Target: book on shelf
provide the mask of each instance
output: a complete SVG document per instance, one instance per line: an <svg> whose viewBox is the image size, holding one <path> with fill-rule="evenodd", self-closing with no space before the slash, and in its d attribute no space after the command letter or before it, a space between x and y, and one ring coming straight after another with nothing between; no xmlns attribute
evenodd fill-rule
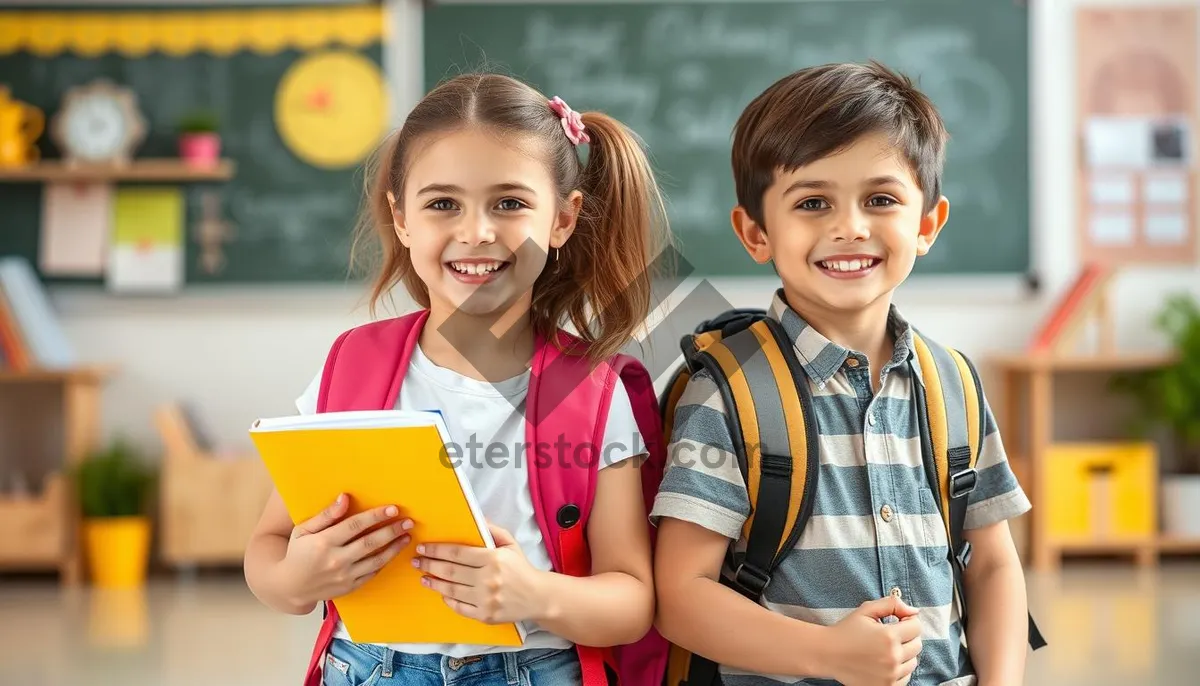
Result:
<svg viewBox="0 0 1200 686"><path fill-rule="evenodd" d="M45 288L30 263L21 256L0 257L0 350L5 368L23 372L32 368L64 369L78 365L77 355L63 329Z"/></svg>

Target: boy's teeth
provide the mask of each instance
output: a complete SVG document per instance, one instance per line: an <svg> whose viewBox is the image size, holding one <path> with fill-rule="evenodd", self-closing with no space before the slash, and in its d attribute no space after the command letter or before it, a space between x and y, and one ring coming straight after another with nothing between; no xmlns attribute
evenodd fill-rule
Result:
<svg viewBox="0 0 1200 686"><path fill-rule="evenodd" d="M873 260L869 259L855 259L853 260L823 261L822 264L825 268L835 271L847 272L856 271L867 268L872 264Z"/></svg>

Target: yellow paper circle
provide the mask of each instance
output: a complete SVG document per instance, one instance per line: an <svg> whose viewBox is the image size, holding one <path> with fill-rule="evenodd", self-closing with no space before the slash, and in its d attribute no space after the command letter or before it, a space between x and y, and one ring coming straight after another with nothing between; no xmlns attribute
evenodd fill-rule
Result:
<svg viewBox="0 0 1200 686"><path fill-rule="evenodd" d="M323 168L342 168L358 163L380 142L386 122L386 93L383 77L377 65L357 53L342 51L324 51L301 58L285 74L276 90L275 107L276 125L283 141L294 154L306 163Z"/></svg>

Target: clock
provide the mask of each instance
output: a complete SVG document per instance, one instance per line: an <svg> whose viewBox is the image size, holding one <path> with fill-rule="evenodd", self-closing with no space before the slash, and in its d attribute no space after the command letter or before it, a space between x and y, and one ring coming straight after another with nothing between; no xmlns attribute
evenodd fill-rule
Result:
<svg viewBox="0 0 1200 686"><path fill-rule="evenodd" d="M358 163L377 146L385 134L387 107L385 79L376 63L352 51L333 50L315 52L301 58L289 68L280 81L275 94L275 122L282 141L294 155L309 165L325 169L345 168Z"/></svg>
<svg viewBox="0 0 1200 686"><path fill-rule="evenodd" d="M130 89L117 86L105 79L99 79L87 84L70 88L65 95L60 110L55 117L51 133L68 164L95 163L125 164L130 160L136 147L144 141L147 131L146 121L139 108L136 94Z"/></svg>

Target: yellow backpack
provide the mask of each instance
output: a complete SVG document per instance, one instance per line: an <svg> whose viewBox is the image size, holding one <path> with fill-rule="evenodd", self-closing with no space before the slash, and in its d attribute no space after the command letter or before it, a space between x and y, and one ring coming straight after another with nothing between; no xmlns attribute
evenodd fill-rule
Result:
<svg viewBox="0 0 1200 686"><path fill-rule="evenodd" d="M818 428L808 384L782 325L761 309L733 309L703 323L681 341L685 360L672 377L660 400L665 436L671 438L676 405L693 373L706 369L720 390L726 409L734 448L748 492L751 513L742 527L747 543L745 552L737 555L730 546L727 567L735 571L721 574L721 582L757 603L780 562L795 545L812 511L819 472ZM970 559L970 545L962 538L969 493L976 487L975 466L983 440L984 414L980 381L972 363L958 351L941 346L914 333L914 342L925 385L914 383L925 468L950 540L951 560L964 629L967 622L962 574ZM716 663L672 645L666 686L717 686L720 682ZM1028 641L1035 650L1047 644L1030 616Z"/></svg>

